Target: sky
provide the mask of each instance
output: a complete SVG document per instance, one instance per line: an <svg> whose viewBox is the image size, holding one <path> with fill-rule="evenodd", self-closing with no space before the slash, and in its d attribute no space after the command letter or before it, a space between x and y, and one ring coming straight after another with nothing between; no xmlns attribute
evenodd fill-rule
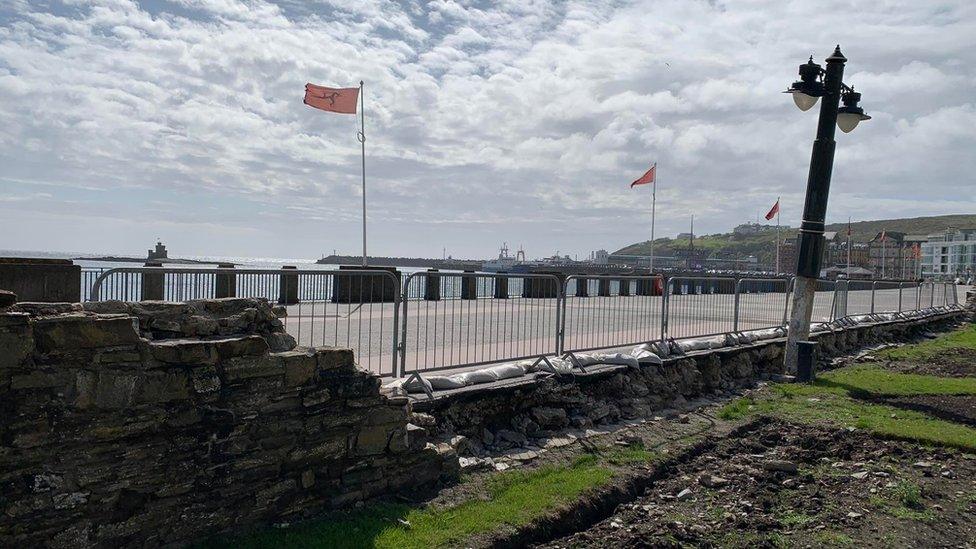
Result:
<svg viewBox="0 0 976 549"><path fill-rule="evenodd" d="M0 4L0 249L85 251L139 255L160 237L175 255L314 258L331 252L361 254L361 171L357 117L314 110L302 103L305 82L344 88L364 82L369 253L377 255L492 258L503 241L533 257L616 249L649 238L651 189L627 185L658 162L657 236L686 231L693 214L696 234L724 232L763 213L781 196L783 224L799 225L817 111L800 112L785 91L809 56L822 63L838 42L849 60L844 81L863 94L861 105L873 118L848 135L838 131L828 222L976 212L976 98L976 2L860 1L543 1L201 0L3 0Z"/></svg>

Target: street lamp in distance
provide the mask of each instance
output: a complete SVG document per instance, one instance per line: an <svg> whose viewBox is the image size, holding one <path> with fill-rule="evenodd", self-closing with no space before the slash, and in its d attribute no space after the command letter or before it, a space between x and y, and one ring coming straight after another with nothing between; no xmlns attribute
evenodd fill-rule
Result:
<svg viewBox="0 0 976 549"><path fill-rule="evenodd" d="M842 82L846 60L838 45L831 56L826 59L826 70L814 62L812 57L798 68L800 79L784 92L791 94L796 105L801 111L808 111L822 98L816 138L813 145L799 240L792 312L790 318L785 360L786 372L797 372L800 379L809 380L813 378L812 364L809 371L798 371L798 342L808 340L814 299L819 277L824 247L824 224L835 150L835 126L848 134L862 121L871 119L858 104L862 95ZM809 352L804 352L805 361L811 361ZM805 350L810 351L810 346L805 344Z"/></svg>

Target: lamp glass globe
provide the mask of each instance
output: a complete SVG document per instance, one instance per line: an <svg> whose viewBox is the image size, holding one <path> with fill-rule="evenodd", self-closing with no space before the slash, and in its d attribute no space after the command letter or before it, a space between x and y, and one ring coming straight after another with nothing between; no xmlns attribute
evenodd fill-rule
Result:
<svg viewBox="0 0 976 549"><path fill-rule="evenodd" d="M837 119L837 126L845 133L850 133L858 124L861 120L861 115L852 113L839 113Z"/></svg>
<svg viewBox="0 0 976 549"><path fill-rule="evenodd" d="M813 107L818 101L818 97L809 95L795 90L792 94L796 106L802 111L807 111Z"/></svg>

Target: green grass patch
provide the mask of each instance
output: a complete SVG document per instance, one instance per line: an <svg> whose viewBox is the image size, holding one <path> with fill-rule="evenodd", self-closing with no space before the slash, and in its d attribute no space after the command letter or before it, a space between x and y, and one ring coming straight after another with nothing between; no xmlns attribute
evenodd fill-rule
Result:
<svg viewBox="0 0 976 549"><path fill-rule="evenodd" d="M651 463L660 459L661 455L656 452L648 450L641 444L636 444L627 446L614 446L606 453L605 458L608 463L619 466L638 464L646 464Z"/></svg>
<svg viewBox="0 0 976 549"><path fill-rule="evenodd" d="M893 360L923 360L946 350L962 348L969 349L976 349L976 324L970 324L965 328L942 336L938 338L911 345L880 351L879 356Z"/></svg>
<svg viewBox="0 0 976 549"><path fill-rule="evenodd" d="M434 509L419 509L400 504L376 504L356 512L341 514L288 529L268 530L251 535L207 542L201 547L265 548L278 547L301 548L425 548L449 546L476 535L491 532L505 525L522 526L550 511L575 499L584 492L607 483L614 473L607 468L599 465L595 459L581 459L568 466L550 466L531 471L510 471L489 480L487 485L488 499L470 500L453 507Z"/></svg>
<svg viewBox="0 0 976 549"><path fill-rule="evenodd" d="M916 484L906 481L902 481L891 487L886 489L879 495L869 498L870 503L887 513L899 519L927 521L936 519L936 515L930 510L926 509L922 500L921 491Z"/></svg>
<svg viewBox="0 0 976 549"><path fill-rule="evenodd" d="M816 381L816 385L827 388L838 389L854 394L859 393L880 396L947 395L976 395L976 378L948 378L935 376L899 373L888 371L876 366L866 365L841 369L826 373Z"/></svg>
<svg viewBox="0 0 976 549"><path fill-rule="evenodd" d="M720 409L717 416L722 419L731 421L740 419L749 415L752 411L756 401L750 397L744 397L733 400Z"/></svg>
<svg viewBox="0 0 976 549"><path fill-rule="evenodd" d="M776 417L794 421L861 428L878 435L929 444L976 450L976 429L957 423L937 419L922 413L858 400L855 396L874 395L976 394L976 378L944 378L887 372L872 366L861 366L827 372L813 384L784 384L772 386L768 397L748 403L740 399L729 404L721 412L732 418L751 413Z"/></svg>
<svg viewBox="0 0 976 549"><path fill-rule="evenodd" d="M839 532L825 531L817 534L814 538L817 543L822 545L834 547L850 547L854 545L854 540L849 536Z"/></svg>

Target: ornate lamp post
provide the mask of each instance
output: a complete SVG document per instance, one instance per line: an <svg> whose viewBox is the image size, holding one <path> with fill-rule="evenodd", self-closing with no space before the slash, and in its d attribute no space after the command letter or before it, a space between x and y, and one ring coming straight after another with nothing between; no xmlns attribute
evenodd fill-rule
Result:
<svg viewBox="0 0 976 549"><path fill-rule="evenodd" d="M791 93L797 106L803 111L810 110L822 97L817 133L812 149L800 235L792 313L790 318L785 363L787 373L797 371L797 342L806 340L809 336L812 309L824 250L824 225L835 147L835 123L845 133L852 131L861 121L870 119L858 105L861 95L842 82L844 68L846 61L838 45L831 56L827 58L825 70L811 59L799 67L800 80L794 83L785 93ZM838 107L842 99L845 106Z"/></svg>

